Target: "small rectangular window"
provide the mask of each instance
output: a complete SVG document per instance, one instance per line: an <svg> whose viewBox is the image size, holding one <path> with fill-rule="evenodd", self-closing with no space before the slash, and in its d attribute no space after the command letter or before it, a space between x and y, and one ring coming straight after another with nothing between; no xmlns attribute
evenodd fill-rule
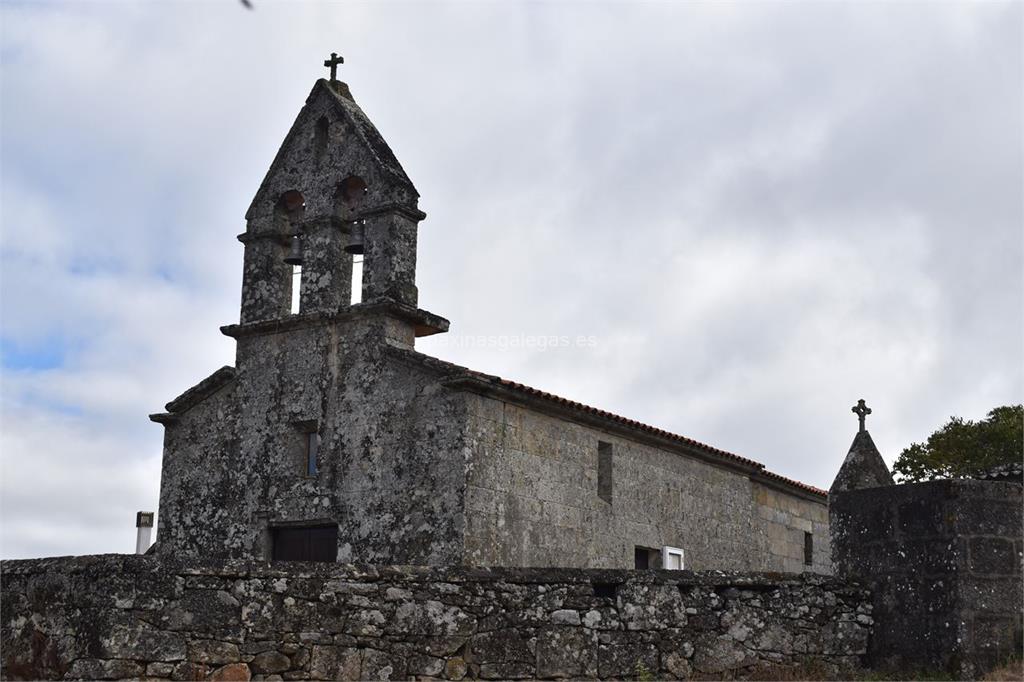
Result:
<svg viewBox="0 0 1024 682"><path fill-rule="evenodd" d="M319 434L314 431L305 434L306 448L306 475L312 477L318 476L318 464Z"/></svg>
<svg viewBox="0 0 1024 682"><path fill-rule="evenodd" d="M272 528L272 561L306 561L333 562L337 560L337 545L338 529L336 525L316 525L318 526Z"/></svg>
<svg viewBox="0 0 1024 682"><path fill-rule="evenodd" d="M634 551L634 568L642 570L660 568L662 564L661 551L654 548L635 546Z"/></svg>
<svg viewBox="0 0 1024 682"><path fill-rule="evenodd" d="M809 532L804 532L804 563L807 567L813 565L813 535Z"/></svg>
<svg viewBox="0 0 1024 682"><path fill-rule="evenodd" d="M598 446L598 496L607 503L611 504L613 497L613 447L611 443L599 441Z"/></svg>

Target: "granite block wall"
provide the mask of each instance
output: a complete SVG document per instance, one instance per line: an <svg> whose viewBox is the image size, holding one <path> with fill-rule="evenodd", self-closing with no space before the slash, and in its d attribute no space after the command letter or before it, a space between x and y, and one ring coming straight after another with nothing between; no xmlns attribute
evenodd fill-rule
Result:
<svg viewBox="0 0 1024 682"><path fill-rule="evenodd" d="M830 502L834 557L837 573L862 577L872 585L877 624L870 648L871 665L904 669L944 669L965 679L974 679L1022 650L1022 512L1020 483L967 480L949 480L847 491L832 495Z"/></svg>
<svg viewBox="0 0 1024 682"><path fill-rule="evenodd" d="M362 567L334 564L279 564L231 563L205 567L174 564L152 557L109 555L2 562L2 679L208 679L212 680L393 679L724 678L744 678L769 665L813 664L836 672L860 665L872 626L870 595L855 583L821 576L802 575L560 569Z"/></svg>
<svg viewBox="0 0 1024 682"><path fill-rule="evenodd" d="M784 493L759 483L752 483L753 521L758 534L758 553L760 564L757 568L761 570L792 572L809 571L828 574L832 572L830 538L827 506L818 501L810 501L791 494ZM810 563L806 562L807 534L810 534Z"/></svg>
<svg viewBox="0 0 1024 682"><path fill-rule="evenodd" d="M356 306L342 319L296 318L280 329L231 329L239 338L237 367L219 390L203 399L156 417L166 426L156 551L169 558L270 559L272 529L293 524L332 524L338 526L338 561L389 564L459 564L462 555L464 463L461 451L462 403L458 395L441 387L432 374L394 360L381 340L387 333L385 317L360 313L368 307ZM318 473L309 476L304 456L306 432L315 432L319 440Z"/></svg>
<svg viewBox="0 0 1024 682"><path fill-rule="evenodd" d="M824 498L807 499L754 482L743 472L516 404L488 396L469 394L466 442L470 452L467 466L465 563L472 565L551 566L633 568L636 546L658 549L666 545L684 549L687 569L806 571L829 573L828 509ZM604 442L611 454L610 479L604 489L599 482L599 450ZM804 563L804 531L812 532L817 540L811 565Z"/></svg>

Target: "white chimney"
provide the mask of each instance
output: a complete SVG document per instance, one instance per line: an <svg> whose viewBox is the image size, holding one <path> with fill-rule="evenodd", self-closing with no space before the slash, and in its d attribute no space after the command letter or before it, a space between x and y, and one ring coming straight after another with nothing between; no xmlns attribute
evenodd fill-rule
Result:
<svg viewBox="0 0 1024 682"><path fill-rule="evenodd" d="M151 544L151 536L155 513L153 512L138 511L136 519L137 534L136 547L136 554L144 554L149 548Z"/></svg>

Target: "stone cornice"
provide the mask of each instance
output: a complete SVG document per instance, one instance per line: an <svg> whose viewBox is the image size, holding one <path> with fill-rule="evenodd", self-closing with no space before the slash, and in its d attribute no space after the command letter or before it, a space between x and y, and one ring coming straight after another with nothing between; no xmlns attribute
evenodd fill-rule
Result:
<svg viewBox="0 0 1024 682"><path fill-rule="evenodd" d="M382 215L393 214L399 214L417 222L426 218L426 214L417 207L398 203L388 203L364 210L359 213L359 219L366 219Z"/></svg>
<svg viewBox="0 0 1024 682"><path fill-rule="evenodd" d="M401 304L389 299L369 303L357 304L333 313L312 313L292 315L288 317L242 324L224 325L220 329L223 334L236 339L254 335L282 333L300 329L377 316L391 316L413 324L417 338L447 331L450 323L444 318L424 310Z"/></svg>
<svg viewBox="0 0 1024 682"><path fill-rule="evenodd" d="M224 366L165 405L166 413L158 413L149 415L150 420L165 425L177 422L177 415L187 410L215 393L236 378L236 371L234 367Z"/></svg>

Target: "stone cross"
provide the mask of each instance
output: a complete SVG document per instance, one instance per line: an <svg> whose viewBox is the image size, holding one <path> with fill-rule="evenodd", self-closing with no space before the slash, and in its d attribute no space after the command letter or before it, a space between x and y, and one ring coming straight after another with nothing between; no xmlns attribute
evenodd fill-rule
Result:
<svg viewBox="0 0 1024 682"><path fill-rule="evenodd" d="M344 59L332 51L330 59L324 61L324 66L330 68L330 81L333 82L337 81L337 66L344 63Z"/></svg>
<svg viewBox="0 0 1024 682"><path fill-rule="evenodd" d="M859 399L857 405L851 408L854 413L858 415L859 421L859 432L865 432L865 424L866 416L872 413L871 408L867 407L864 399Z"/></svg>

